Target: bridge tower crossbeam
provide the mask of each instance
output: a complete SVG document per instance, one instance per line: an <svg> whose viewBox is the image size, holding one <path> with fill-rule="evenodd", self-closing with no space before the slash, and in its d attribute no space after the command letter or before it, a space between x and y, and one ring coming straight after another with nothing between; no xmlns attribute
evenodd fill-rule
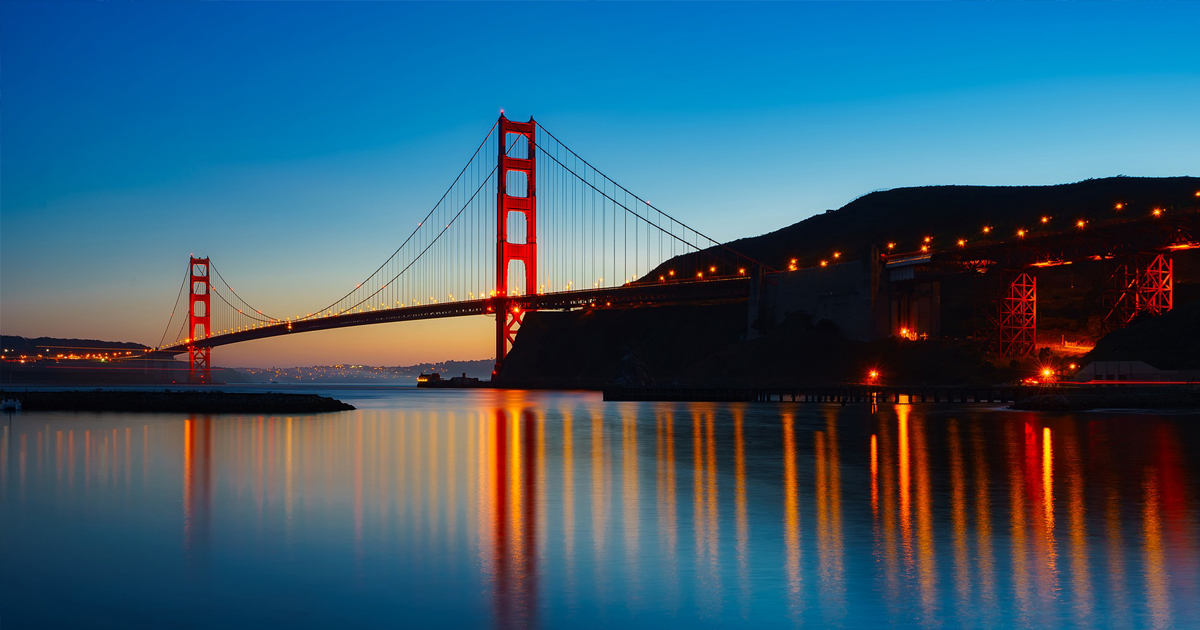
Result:
<svg viewBox="0 0 1200 630"><path fill-rule="evenodd" d="M536 295L538 286L536 220L537 214L536 185L536 146L535 139L536 123L532 118L526 123L510 121L502 113L498 121L499 136L499 150L497 174L497 277L495 307L497 331L496 361L493 375L498 375L524 318L527 308L518 298L522 291L509 283L510 262L518 261L522 264L525 279L523 295ZM525 158L509 154L509 135L523 136L525 140ZM509 234L509 213L520 213L524 218L524 234ZM509 173L516 173L524 177L525 186L519 185L520 179L516 179L512 192L519 193L523 190L525 196L509 194Z"/></svg>
<svg viewBox="0 0 1200 630"><path fill-rule="evenodd" d="M189 361L188 381L194 383L211 383L210 364L211 348L196 345L195 341L206 338L211 335L211 326L209 258L199 258L192 256L189 263L189 288L188 335L187 346Z"/></svg>

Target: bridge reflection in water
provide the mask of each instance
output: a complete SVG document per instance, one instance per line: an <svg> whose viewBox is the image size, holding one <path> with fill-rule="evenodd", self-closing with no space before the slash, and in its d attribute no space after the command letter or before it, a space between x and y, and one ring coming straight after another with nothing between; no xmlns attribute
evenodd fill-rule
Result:
<svg viewBox="0 0 1200 630"><path fill-rule="evenodd" d="M64 562L83 577L103 574L115 556L128 562L123 585L180 610L224 620L301 614L314 625L340 618L368 622L402 615L426 624L532 627L748 623L768 624L966 626L1183 627L1200 621L1200 525L1196 521L1198 432L1178 417L1084 415L1073 417L889 405L876 409L831 406L604 404L591 395L472 392L464 396L404 394L357 412L306 417L211 417L26 415L3 427L0 463L6 565L4 609L20 621L46 596L14 583L13 574L46 579ZM104 561L84 555L49 562L29 549L50 553L68 514L76 544L109 549ZM197 594L220 596L202 606L190 599Z"/></svg>

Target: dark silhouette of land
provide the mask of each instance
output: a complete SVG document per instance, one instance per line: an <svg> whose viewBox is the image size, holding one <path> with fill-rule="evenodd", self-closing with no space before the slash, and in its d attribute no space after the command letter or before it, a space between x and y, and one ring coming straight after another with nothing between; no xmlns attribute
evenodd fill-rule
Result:
<svg viewBox="0 0 1200 630"><path fill-rule="evenodd" d="M21 400L23 411L110 411L133 412L227 413L281 414L288 413L304 414L333 411L354 410L353 406L332 398L310 394L248 393L201 390L173 391L66 391L50 392L0 391L0 398Z"/></svg>
<svg viewBox="0 0 1200 630"><path fill-rule="evenodd" d="M974 304L968 275L943 281L941 338L912 344L889 340L862 342L848 340L835 326L804 313L791 313L777 326L764 326L758 339L747 340L746 305L700 306L528 313L500 381L515 386L599 388L612 383L629 385L766 386L784 383L818 384L861 382L870 369L880 369L882 378L891 384L948 385L998 383L1029 375L1037 357L1022 361L995 361L971 337ZM906 188L869 193L838 210L810 217L769 234L732 241L727 246L777 269L786 269L792 258L809 267L835 250L843 253L842 261L866 255L873 248L897 242L897 251L915 251L926 236L947 247L961 239L1008 238L1019 228L1064 231L1082 219L1093 225L1160 208L1167 213L1200 207L1200 177L1144 178L1115 177L1054 186L1003 187L953 186ZM1200 369L1199 334L1200 259L1194 251L1175 253L1175 302L1179 313L1138 323L1104 341L1086 360L1106 358L1137 359L1163 369ZM1099 336L1102 295L1111 269L1106 261L1088 262L1039 270L1038 321L1040 339L1094 339ZM678 276L691 277L709 251L675 257L645 277L653 279L673 269ZM984 225L993 228L986 238L980 231Z"/></svg>

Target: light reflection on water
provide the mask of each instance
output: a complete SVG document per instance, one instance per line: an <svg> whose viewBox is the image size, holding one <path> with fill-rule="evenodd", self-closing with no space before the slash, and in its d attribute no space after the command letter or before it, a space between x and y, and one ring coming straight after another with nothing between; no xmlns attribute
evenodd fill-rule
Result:
<svg viewBox="0 0 1200 630"><path fill-rule="evenodd" d="M128 627L296 625L502 627L816 626L1168 628L1200 626L1200 533L1194 508L1198 484L1196 417L1104 414L1046 415L964 407L604 403L590 393L344 391L336 394L362 407L356 412L287 417L26 413L4 421L0 446L0 616L6 628L57 625Z"/></svg>

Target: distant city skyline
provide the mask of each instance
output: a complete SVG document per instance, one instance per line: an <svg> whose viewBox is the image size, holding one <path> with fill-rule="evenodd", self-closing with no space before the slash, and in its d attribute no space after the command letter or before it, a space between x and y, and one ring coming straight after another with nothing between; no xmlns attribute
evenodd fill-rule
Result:
<svg viewBox="0 0 1200 630"><path fill-rule="evenodd" d="M1194 44L1200 8L1190 3L785 4L23 3L0 3L0 332L9 335L89 338L157 344L190 253L210 257L239 293L272 313L303 314L343 294L377 267L437 200L502 109L515 121L534 117L616 180L713 237L726 240L773 231L878 189L939 184L1048 185L1095 177L1197 175L1200 164L1200 52ZM492 356L494 321L479 317L379 325L289 336L218 348L216 365L257 367L328 364L398 365Z"/></svg>

